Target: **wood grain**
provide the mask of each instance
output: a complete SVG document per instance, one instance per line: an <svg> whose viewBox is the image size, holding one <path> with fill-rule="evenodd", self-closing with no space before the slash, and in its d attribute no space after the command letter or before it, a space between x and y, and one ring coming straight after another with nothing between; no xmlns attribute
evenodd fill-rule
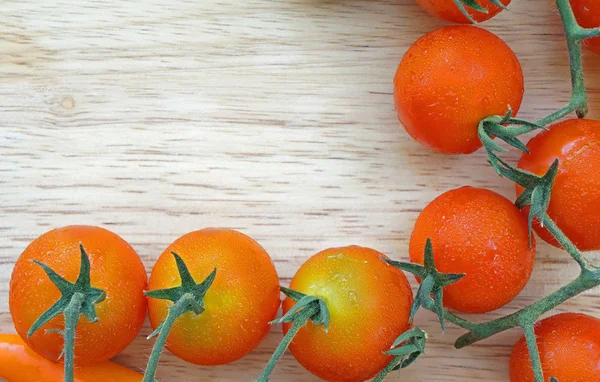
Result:
<svg viewBox="0 0 600 382"><path fill-rule="evenodd" d="M434 154L411 140L398 123L393 107L391 79L402 55L416 38L444 24L426 15L413 0L248 0L239 2L218 0L52 1L13 1L0 3L0 155L0 331L14 332L8 310L8 282L14 261L29 242L51 228L75 223L101 225L119 233L139 251L148 270L164 248L182 233L212 225L237 228L257 239L271 254L285 286L304 259L329 246L356 244L373 247L397 259L406 259L408 239L418 212L439 193L466 184L491 188L513 199L513 185L493 174L482 153L451 157ZM526 78L526 95L521 116L530 120L545 115L569 101L568 61L560 22L551 0L519 1L484 26L502 37L520 57ZM419 313L417 323L432 334L427 356L402 374L402 381L506 381L509 350L520 334L514 330L458 352L450 346L461 331L452 326L442 337L433 314ZM277 326L257 350L234 364L213 368L196 367L165 353L158 376L167 381L247 381L258 374L282 335ZM486 317L494 318L524 306L574 277L577 269L562 252L540 244L535 274L526 289L508 306ZM600 117L600 59L586 52L585 58L592 117ZM137 340L116 361L142 370L152 344L143 338L150 330L147 324ZM277 368L272 380L303 381L314 380L288 353ZM600 315L598 291L574 299L559 309Z"/></svg>

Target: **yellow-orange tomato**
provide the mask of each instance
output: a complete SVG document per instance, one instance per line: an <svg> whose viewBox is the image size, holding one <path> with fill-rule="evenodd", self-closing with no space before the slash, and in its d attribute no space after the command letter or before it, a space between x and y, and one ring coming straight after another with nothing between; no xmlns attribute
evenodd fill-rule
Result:
<svg viewBox="0 0 600 382"><path fill-rule="evenodd" d="M308 322L296 335L289 348L294 356L307 370L321 378L330 381L363 381L373 377L391 361L391 357L383 354L398 336L410 328L408 321L411 306L413 299L410 285L402 272L386 263L381 259L384 255L372 249L355 246L327 249L315 255L302 265L292 280L290 288L297 291L324 299L330 311L331 316L328 331L322 326ZM288 297L283 304L284 315L296 303ZM290 329L291 324L284 324L284 334Z"/></svg>
<svg viewBox="0 0 600 382"><path fill-rule="evenodd" d="M482 119L495 115L505 115L510 107L514 114L520 109L524 91L524 82L520 63L511 49L499 38L486 30L472 26L448 26L432 32L417 40L405 54L397 70L394 80L394 90L395 104L399 119L409 134L419 142L439 152L449 154L466 154L474 152L482 145L478 136L478 125Z"/></svg>
<svg viewBox="0 0 600 382"><path fill-rule="evenodd" d="M163 289L179 286L181 282L172 251L176 253L183 259L196 282L200 283L216 268L216 278L204 297L205 311L198 315L191 312L186 313L177 319L167 338L166 346L173 354L186 361L202 365L217 365L232 362L246 355L260 343L270 329L269 322L274 319L280 304L280 294L277 274L271 259L265 250L255 241L242 233L228 229L209 228L186 234L175 241L161 254L152 271L149 283L149 290ZM165 300L149 299L149 316L154 329L167 317L168 309L173 303Z"/></svg>
<svg viewBox="0 0 600 382"><path fill-rule="evenodd" d="M500 308L512 300L525 287L532 273L535 256L535 240L529 248L527 221L524 216L509 200L494 192L484 189L468 187L463 187L445 193L433 200L422 212L416 222L410 241L409 249L411 262L424 264L424 250L427 238L431 239L433 248L435 264L439 271L445 273L460 273L467 274L461 280L444 288L444 305L466 313L484 313Z"/></svg>
<svg viewBox="0 0 600 382"><path fill-rule="evenodd" d="M550 317L539 322L535 327L535 334L542 365L545 381L552 377L561 382L585 382L600 381L600 320L596 318L582 314L570 313L565 313ZM510 359L510 382L535 382L526 341L523 336L514 347Z"/></svg>
<svg viewBox="0 0 600 382"><path fill-rule="evenodd" d="M443 20L448 21L453 23L468 24L472 23L461 11L456 4L455 0L417 0L418 4L426 11L430 14ZM476 0L480 5L488 11L488 13L480 12L477 11L465 6L465 9L472 18L477 22L482 22L490 19L502 11L502 8L492 3L488 0ZM500 0L506 6L510 4L511 0Z"/></svg>
<svg viewBox="0 0 600 382"><path fill-rule="evenodd" d="M577 21L583 28L595 28L600 27L600 2L596 0L570 0L571 5ZM583 45L596 54L600 54L600 37L596 37L594 38L583 40Z"/></svg>
<svg viewBox="0 0 600 382"><path fill-rule="evenodd" d="M574 119L556 124L531 139L527 146L530 153L524 153L519 163L520 168L538 175L544 175L555 159L559 159L559 168L555 179L547 212L549 216L572 242L581 250L600 250L600 122L592 120ZM535 220L534 225L535 230L542 239L555 246L560 246L555 238ZM517 195L524 190L517 185Z"/></svg>
<svg viewBox="0 0 600 382"><path fill-rule="evenodd" d="M61 294L40 266L31 261L36 260L46 264L61 276L71 282L77 281L81 261L79 244L82 244L89 256L91 267L91 286L105 291L106 299L95 306L99 321L91 324L84 316L80 319L76 329L75 350L75 365L86 365L105 361L119 353L136 338L145 318L147 307L146 298L143 292L147 282L147 276L140 258L131 246L119 236L105 229L91 226L69 226L47 232L32 242L21 255L15 265L10 282L9 303L11 315L17 332L30 348L49 360L57 361L63 349L64 341L62 336L55 332L45 333L49 329L64 330L64 315L59 315L50 321L28 339L27 332L38 317L60 298Z"/></svg>

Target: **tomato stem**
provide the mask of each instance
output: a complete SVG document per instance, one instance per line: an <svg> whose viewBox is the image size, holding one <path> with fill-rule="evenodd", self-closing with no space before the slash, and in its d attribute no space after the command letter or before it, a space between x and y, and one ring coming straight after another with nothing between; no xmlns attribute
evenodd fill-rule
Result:
<svg viewBox="0 0 600 382"><path fill-rule="evenodd" d="M544 378L541 360L535 334L534 327L534 323L526 324L522 328L524 332L531 360L533 372L534 374L535 382L544 382Z"/></svg>
<svg viewBox="0 0 600 382"><path fill-rule="evenodd" d="M278 361L287 349L295 336L301 328L305 326L308 321L315 315L319 313L319 306L315 304L310 304L300 311L293 321L291 327L276 349L259 377L254 382L267 382L270 375L274 369Z"/></svg>
<svg viewBox="0 0 600 382"><path fill-rule="evenodd" d="M158 338L154 346L143 378L143 382L154 382L160 356L165 345L169 333L177 319L182 315L188 312L192 312L197 315L201 314L205 311L203 300L208 290L211 286L216 276L216 267L201 283L197 284L187 267L183 259L176 253L172 251L178 270L181 281L181 285L177 287L150 291L145 292L147 296L151 298L173 301L173 305L169 308L166 319L148 336L148 339L158 334Z"/></svg>
<svg viewBox="0 0 600 382"><path fill-rule="evenodd" d="M74 357L75 335L75 330L80 318L82 306L85 300L85 296L83 293L75 292L64 312L65 319L64 340L64 382L74 382Z"/></svg>
<svg viewBox="0 0 600 382"><path fill-rule="evenodd" d="M475 324L471 331L458 338L454 346L459 349L473 344L496 334L518 326L523 326L529 322L535 322L541 316L567 300L584 292L600 285L600 269L587 265L576 279L565 286L536 302L518 311L507 316L483 323Z"/></svg>
<svg viewBox="0 0 600 382"><path fill-rule="evenodd" d="M590 266L590 264L588 261L579 250L572 242L562 231L550 217L546 214L543 220L543 224L545 227L559 243L571 256L579 265L582 270Z"/></svg>
<svg viewBox="0 0 600 382"><path fill-rule="evenodd" d="M143 382L154 382L159 360L167 339L169 333L176 320L182 315L190 310L195 301L193 295L189 293L185 293L174 305L170 307L166 318L159 327L159 335L153 347L143 378Z"/></svg>
<svg viewBox="0 0 600 382"><path fill-rule="evenodd" d="M80 269L78 277L75 283L70 282L58 274L44 263L32 260L43 269L48 277L61 293L61 297L34 322L28 331L27 337L31 337L43 326L60 314L65 315L65 325L63 331L55 330L46 330L61 333L64 339L64 348L60 356L64 355L64 382L73 382L74 376L74 353L75 331L81 314L85 315L89 322L95 322L99 320L95 310L95 305L103 301L106 296L105 291L91 286L90 276L91 268L89 258L82 244L80 242Z"/></svg>

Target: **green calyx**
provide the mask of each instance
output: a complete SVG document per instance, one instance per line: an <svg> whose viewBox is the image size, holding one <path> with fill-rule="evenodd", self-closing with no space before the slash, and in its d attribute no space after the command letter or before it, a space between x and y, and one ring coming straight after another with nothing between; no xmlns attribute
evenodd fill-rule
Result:
<svg viewBox="0 0 600 382"><path fill-rule="evenodd" d="M275 351L261 374L254 382L267 382L278 361L289 346L295 336L302 327L309 321L316 325L322 325L327 333L330 321L330 311L324 299L318 297L312 296L284 287L280 287L282 292L288 297L297 302L287 313L280 318L272 321L271 324L282 323L292 323L291 327Z"/></svg>
<svg viewBox="0 0 600 382"><path fill-rule="evenodd" d="M443 303L443 288L457 282L465 276L464 274L447 274L439 272L435 266L433 249L431 240L428 237L426 243L424 250L424 265L394 261L386 258L385 261L392 266L415 275L422 279L411 309L409 323L413 322L414 316L420 307L423 306L429 309L433 304L434 309L437 314L443 331L445 331L445 327ZM430 296L433 295L433 300Z"/></svg>
<svg viewBox="0 0 600 382"><path fill-rule="evenodd" d="M419 328L416 327L407 331L398 337L391 346L391 349L383 353L394 357L390 363L382 370L374 380L374 382L382 382L388 374L394 371L398 371L409 366L425 353L425 345L428 337L427 333Z"/></svg>
<svg viewBox="0 0 600 382"><path fill-rule="evenodd" d="M57 332L64 336L64 346L61 358L64 354L64 382L72 382L74 378L74 353L75 331L81 313L91 322L99 321L95 309L95 305L103 301L106 296L105 291L91 286L90 275L90 263L89 258L82 244L80 242L80 269L78 277L75 283L70 282L58 274L45 264L35 260L32 261L40 266L45 272L54 285L58 288L62 295L59 300L43 313L33 324L26 335L30 337L44 325L60 314L65 314L65 330L50 330L50 332Z"/></svg>
<svg viewBox="0 0 600 382"><path fill-rule="evenodd" d="M148 339L158 335L157 341L155 343L144 375L143 382L154 382L159 359L166 342L169 333L176 320L182 315L188 312L192 312L197 315L202 313L205 309L203 300L205 296L215 279L217 270L215 268L204 281L198 284L194 279L182 258L176 252L171 252L175 259L181 281L181 285L176 287L145 292L148 297L153 298L172 301L174 304L170 307L166 318L148 337Z"/></svg>
<svg viewBox="0 0 600 382"><path fill-rule="evenodd" d="M492 116L484 119L479 123L478 130L478 135L481 142L488 155L490 163L498 173L500 170L499 157L495 154L509 151L500 146L492 137L500 139L509 145L523 152L530 153L525 144L518 139L519 136L538 129L546 129L543 126L536 123L530 122L512 117L512 110L509 105L506 115L502 116Z"/></svg>
<svg viewBox="0 0 600 382"><path fill-rule="evenodd" d="M490 12L485 8L479 4L477 0L454 0L454 2L461 12L472 24L478 24L468 12L467 8L477 12L487 14ZM487 0L491 3L503 9L507 9L505 5L499 0Z"/></svg>

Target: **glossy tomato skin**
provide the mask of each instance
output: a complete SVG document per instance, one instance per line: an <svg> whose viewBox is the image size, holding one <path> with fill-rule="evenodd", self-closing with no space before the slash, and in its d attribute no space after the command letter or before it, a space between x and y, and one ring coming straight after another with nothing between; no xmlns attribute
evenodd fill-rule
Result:
<svg viewBox="0 0 600 382"><path fill-rule="evenodd" d="M577 21L583 28L595 28L600 27L600 3L596 0L570 0L571 5ZM596 37L594 38L583 40L583 45L596 54L600 54L600 37Z"/></svg>
<svg viewBox="0 0 600 382"><path fill-rule="evenodd" d="M559 159L559 167L552 191L550 202L547 212L549 216L572 242L581 250L600 250L600 170L600 122L592 120L574 119L556 124L531 139L527 146L531 154L524 153L519 163L520 168L539 175L544 175L555 159ZM558 247L558 243L548 231L540 226L539 222L535 222L534 227L539 236L548 243ZM522 192L522 187L517 185L517 196Z"/></svg>
<svg viewBox="0 0 600 382"><path fill-rule="evenodd" d="M562 382L583 382L600 381L600 320L585 314L565 313L550 317L539 322L535 328L535 333L545 378L555 377ZM510 382L535 382L525 338L521 338L514 347L510 359Z"/></svg>
<svg viewBox="0 0 600 382"><path fill-rule="evenodd" d="M310 372L323 379L330 381L362 381L372 378L391 361L391 357L383 354L398 336L410 328L408 321L410 309L413 300L411 288L404 274L396 268L390 266L381 259L384 255L372 249L354 246L339 248L333 248L322 251L312 257L299 268L290 285L291 289L307 294L323 298L327 303L331 316L329 330L325 331L323 326L314 325L310 322L297 333L289 348L296 359ZM288 297L283 304L284 315L296 303ZM284 334L290 329L291 324L283 324Z"/></svg>
<svg viewBox="0 0 600 382"><path fill-rule="evenodd" d="M535 240L529 248L527 221L524 216L509 200L494 192L485 189L469 187L463 187L446 192L435 199L422 211L416 222L409 244L410 260L423 265L424 259L424 250L427 238L431 238L436 266L440 272L467 274L460 281L444 288L444 306L466 313L485 313L500 308L517 296L527 283L532 273L535 256Z"/></svg>
<svg viewBox="0 0 600 382"><path fill-rule="evenodd" d="M32 263L34 259L44 263L70 282L75 282L79 274L80 260L79 244L82 243L90 259L91 267L91 285L106 291L106 299L95 306L99 321L91 324L85 317L81 317L76 330L75 353L75 365L87 365L102 362L116 355L133 341L141 328L145 318L147 309L147 301L143 292L147 283L147 275L141 260L132 247L117 235L103 228L91 226L69 226L47 232L32 242L21 255L15 264L10 283L9 302L11 315L17 332L31 349L48 359L56 362L63 349L63 337L57 333L45 333L50 329L64 329L64 315L59 315L40 328L32 337L27 338L27 331L39 316L60 298L61 294L39 265Z"/></svg>
<svg viewBox="0 0 600 382"><path fill-rule="evenodd" d="M475 151L482 146L477 133L479 121L493 115L505 115L510 105L515 114L519 109L523 98L524 82L520 63L511 49L499 38L486 30L472 26L448 26L429 33L415 42L405 54L397 70L394 80L395 107L400 121L411 136L424 145L438 152L449 154L467 154Z"/></svg>
<svg viewBox="0 0 600 382"><path fill-rule="evenodd" d="M449 22L461 24L471 24L472 22L464 16L460 9L456 5L455 0L417 0L417 3L427 12L433 16ZM478 12L466 7L465 8L471 17L478 22L482 22L490 19L502 11L502 8L492 3L488 0L476 0L483 8L488 9L488 13ZM506 6L510 4L511 0L500 0Z"/></svg>
<svg viewBox="0 0 600 382"><path fill-rule="evenodd" d="M278 277L271 259L265 250L253 239L235 230L216 228L209 228L189 233L177 239L161 254L152 271L149 282L149 291L180 286L180 279L172 252L176 252L185 262L196 282L201 282L216 268L216 276L204 299L205 311L199 315L188 312L177 319L167 339L166 346L175 356L192 363L202 365L216 365L230 363L246 355L262 341L270 329L269 322L274 319L280 304L280 295ZM155 329L166 317L172 302L150 298L149 303L149 314L152 326Z"/></svg>

